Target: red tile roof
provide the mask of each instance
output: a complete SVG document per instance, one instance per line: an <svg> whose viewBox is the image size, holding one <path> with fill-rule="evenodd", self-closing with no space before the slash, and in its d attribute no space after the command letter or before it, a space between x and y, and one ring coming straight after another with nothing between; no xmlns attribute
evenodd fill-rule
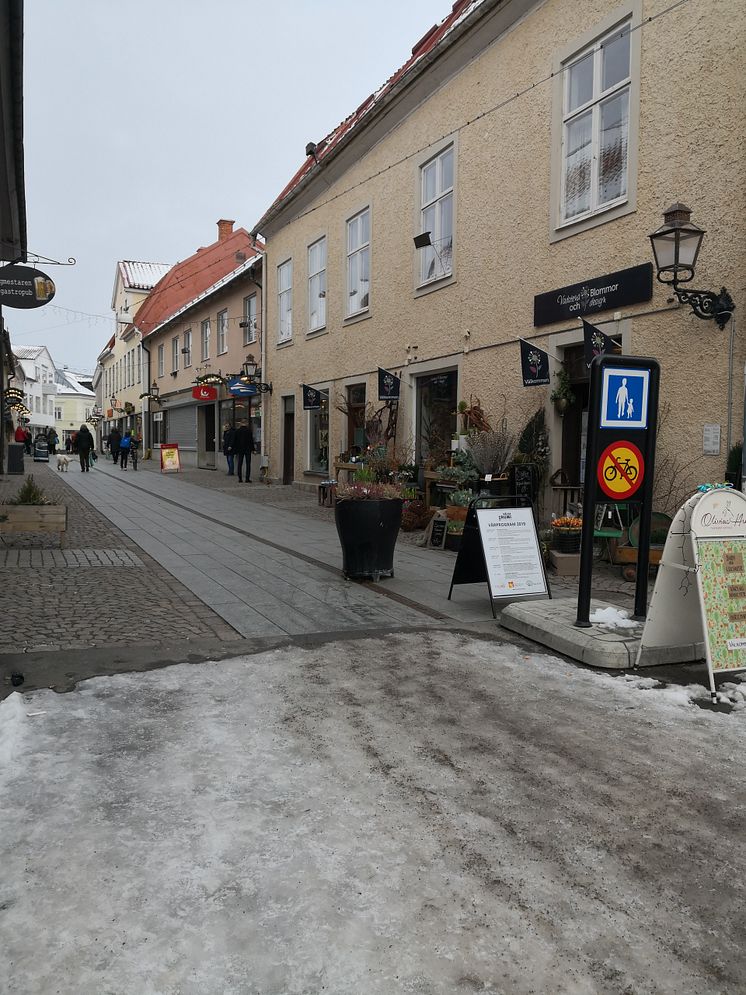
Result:
<svg viewBox="0 0 746 995"><path fill-rule="evenodd" d="M315 155L309 155L303 164L253 229L256 233L261 232L264 223L296 189L313 168L316 163L320 164L336 150L343 138L347 137L417 64L444 41L448 35L476 9L481 6L484 0L456 0L450 13L438 25L433 25L413 47L411 57L375 93L370 95L358 108L316 146Z"/></svg>
<svg viewBox="0 0 746 995"><path fill-rule="evenodd" d="M219 281L243 265L245 261L260 254L265 246L259 241L254 246L254 240L245 229L240 228L206 247L200 248L190 257L174 266L157 283L137 312L134 323L145 337Z"/></svg>

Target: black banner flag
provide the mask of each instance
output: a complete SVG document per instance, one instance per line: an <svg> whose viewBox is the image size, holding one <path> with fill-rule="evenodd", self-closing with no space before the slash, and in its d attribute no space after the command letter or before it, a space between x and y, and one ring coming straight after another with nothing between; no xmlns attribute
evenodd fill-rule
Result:
<svg viewBox="0 0 746 995"><path fill-rule="evenodd" d="M382 368L378 367L378 399L383 401L390 400L400 400L400 393L401 381L399 377Z"/></svg>
<svg viewBox="0 0 746 995"><path fill-rule="evenodd" d="M596 355L611 354L615 353L615 343L605 332L583 319L582 319L584 335L584 356L586 365L589 370L593 360Z"/></svg>
<svg viewBox="0 0 746 995"><path fill-rule="evenodd" d="M547 353L532 343L521 339L520 344L522 374L524 387L550 384L549 369L549 357Z"/></svg>
<svg viewBox="0 0 746 995"><path fill-rule="evenodd" d="M321 392L316 388L304 384L302 385L303 395L303 410L318 410L321 406Z"/></svg>

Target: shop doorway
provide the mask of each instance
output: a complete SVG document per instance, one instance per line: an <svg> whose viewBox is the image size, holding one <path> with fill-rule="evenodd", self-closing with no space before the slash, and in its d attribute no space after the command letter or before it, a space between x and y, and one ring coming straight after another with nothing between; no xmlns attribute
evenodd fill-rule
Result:
<svg viewBox="0 0 746 995"><path fill-rule="evenodd" d="M215 405L211 404L198 407L198 468L216 469L216 424Z"/></svg>
<svg viewBox="0 0 746 995"><path fill-rule="evenodd" d="M450 453L452 435L457 431L457 398L458 374L455 369L430 375L418 377L416 381L416 458L419 465L429 464L435 466L447 461Z"/></svg>
<svg viewBox="0 0 746 995"><path fill-rule="evenodd" d="M288 485L293 483L295 458L294 454L295 432L295 397L284 397L283 402L283 459L282 484Z"/></svg>

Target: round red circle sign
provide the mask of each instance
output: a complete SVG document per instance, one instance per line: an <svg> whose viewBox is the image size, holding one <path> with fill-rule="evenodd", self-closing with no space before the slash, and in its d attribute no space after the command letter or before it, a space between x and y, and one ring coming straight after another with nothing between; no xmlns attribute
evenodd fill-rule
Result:
<svg viewBox="0 0 746 995"><path fill-rule="evenodd" d="M610 444L601 454L597 467L597 479L602 492L614 500L624 500L632 496L640 487L644 479L644 460L641 452L637 446L629 441L620 440Z"/></svg>

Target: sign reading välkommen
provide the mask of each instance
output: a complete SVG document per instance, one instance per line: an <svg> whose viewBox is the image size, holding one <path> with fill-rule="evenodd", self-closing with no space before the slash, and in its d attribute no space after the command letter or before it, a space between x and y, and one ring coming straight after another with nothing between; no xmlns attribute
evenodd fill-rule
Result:
<svg viewBox="0 0 746 995"><path fill-rule="evenodd" d="M593 314L651 300L653 284L653 267L650 262L534 296L534 326L540 326Z"/></svg>

